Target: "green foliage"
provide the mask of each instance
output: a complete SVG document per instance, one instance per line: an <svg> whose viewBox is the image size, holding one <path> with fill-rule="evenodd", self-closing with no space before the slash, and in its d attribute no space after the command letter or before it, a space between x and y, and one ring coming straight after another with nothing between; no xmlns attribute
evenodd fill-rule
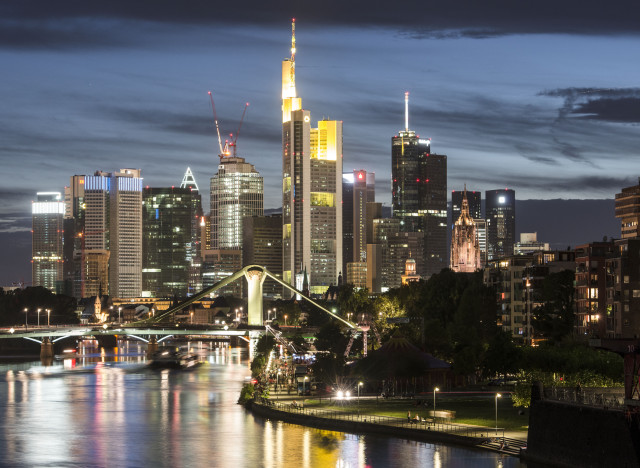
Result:
<svg viewBox="0 0 640 468"><path fill-rule="evenodd" d="M315 345L317 350L322 351L327 351L336 357L343 355L349 339L338 322L334 320L326 324L320 329L316 335Z"/></svg>
<svg viewBox="0 0 640 468"><path fill-rule="evenodd" d="M267 364L267 360L266 356L261 354L257 354L251 363L251 371L253 377L257 377L261 375L265 370L266 364Z"/></svg>
<svg viewBox="0 0 640 468"><path fill-rule="evenodd" d="M265 334L261 336L256 345L256 351L262 354L267 355L275 348L276 344L276 339L271 335Z"/></svg>
<svg viewBox="0 0 640 468"><path fill-rule="evenodd" d="M239 404L244 404L253 399L254 391L254 385L252 384L246 384L242 387L241 392L238 401Z"/></svg>
<svg viewBox="0 0 640 468"><path fill-rule="evenodd" d="M37 308L43 309L40 315L40 323L47 324L47 315L45 309L51 309L50 320L50 324L74 324L80 322L76 313L76 302L75 298L68 296L55 294L43 287L28 287L24 289L17 289L12 291L6 292L0 290L0 324L5 326L25 324L25 308L29 310L29 315L28 320L29 324L35 324L37 319Z"/></svg>
<svg viewBox="0 0 640 468"><path fill-rule="evenodd" d="M542 286L541 299L543 304L535 309L533 312L532 322L535 333L553 343L557 343L572 333L574 322L574 272L570 270L563 271L549 274L544 280Z"/></svg>
<svg viewBox="0 0 640 468"><path fill-rule="evenodd" d="M521 368L522 360L521 349L514 344L509 333L500 330L491 340L485 355L483 365L483 371L486 376L498 374L503 375L516 372Z"/></svg>
<svg viewBox="0 0 640 468"><path fill-rule="evenodd" d="M531 381L525 380L517 383L511 397L512 397L513 406L518 407L522 407L527 408L530 406L531 398Z"/></svg>

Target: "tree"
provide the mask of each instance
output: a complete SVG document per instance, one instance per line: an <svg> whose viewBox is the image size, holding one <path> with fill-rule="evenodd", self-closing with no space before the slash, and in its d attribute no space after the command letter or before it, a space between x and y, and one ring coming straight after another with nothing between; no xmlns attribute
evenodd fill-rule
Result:
<svg viewBox="0 0 640 468"><path fill-rule="evenodd" d="M521 355L521 350L513 342L509 333L504 331L499 331L491 340L485 355L483 368L484 366L485 375L493 375L498 374L503 376L509 373L515 373L520 370L522 362Z"/></svg>
<svg viewBox="0 0 640 468"><path fill-rule="evenodd" d="M573 283L574 281L574 272L570 270L563 271L549 274L543 281L541 295L542 305L535 308L533 312L532 324L536 334L554 343L560 342L562 339L571 334L574 323L574 297L575 291Z"/></svg>
<svg viewBox="0 0 640 468"><path fill-rule="evenodd" d="M348 342L348 338L343 331L342 327L334 320L329 322L320 329L316 335L315 346L318 351L326 351L335 357L343 356Z"/></svg>

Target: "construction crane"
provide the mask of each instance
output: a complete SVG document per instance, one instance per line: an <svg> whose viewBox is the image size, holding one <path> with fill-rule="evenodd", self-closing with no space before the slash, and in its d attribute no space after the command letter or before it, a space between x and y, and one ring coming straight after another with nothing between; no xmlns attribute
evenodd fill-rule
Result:
<svg viewBox="0 0 640 468"><path fill-rule="evenodd" d="M234 138L234 134L230 134L231 141L225 140L224 147L222 144L218 120L213 97L211 91L208 91L212 108L217 134L219 146L220 153L219 154L220 158L227 157L231 156L231 148L233 148L233 157L236 157L237 141L238 137L245 117L247 108L250 104L246 101L243 111L239 124L239 126Z"/></svg>

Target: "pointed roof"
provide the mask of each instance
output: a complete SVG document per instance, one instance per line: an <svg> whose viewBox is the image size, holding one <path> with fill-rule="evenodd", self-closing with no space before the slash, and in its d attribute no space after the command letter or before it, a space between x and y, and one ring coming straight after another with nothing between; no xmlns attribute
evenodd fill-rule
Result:
<svg viewBox="0 0 640 468"><path fill-rule="evenodd" d="M465 225L470 226L475 224L469 212L469 206L467 196L467 191L465 183L464 188L461 210L460 217L455 221L455 225Z"/></svg>
<svg viewBox="0 0 640 468"><path fill-rule="evenodd" d="M187 169L183 177L182 181L180 185L180 188L190 188L194 191L199 192L199 189L194 177L194 176L189 166Z"/></svg>

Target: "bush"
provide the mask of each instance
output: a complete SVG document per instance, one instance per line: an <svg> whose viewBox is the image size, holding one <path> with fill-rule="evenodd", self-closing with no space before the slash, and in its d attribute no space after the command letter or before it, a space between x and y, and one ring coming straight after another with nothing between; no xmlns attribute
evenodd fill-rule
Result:
<svg viewBox="0 0 640 468"><path fill-rule="evenodd" d="M246 384L242 387L240 396L238 400L239 405L240 404L244 404L253 399L254 393L254 385L252 384Z"/></svg>

